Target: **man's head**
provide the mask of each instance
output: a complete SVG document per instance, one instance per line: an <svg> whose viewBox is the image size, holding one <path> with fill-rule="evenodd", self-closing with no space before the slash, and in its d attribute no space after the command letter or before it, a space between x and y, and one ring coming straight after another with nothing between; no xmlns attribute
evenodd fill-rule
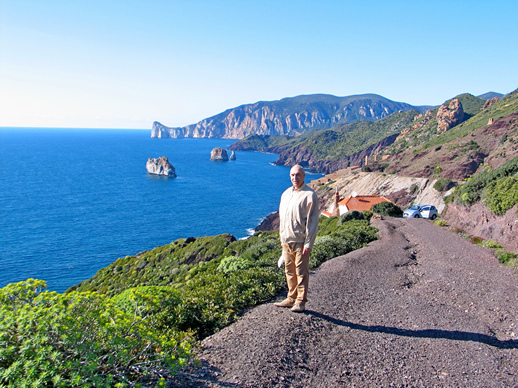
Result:
<svg viewBox="0 0 518 388"><path fill-rule="evenodd" d="M295 189L300 188L304 183L305 173L303 168L299 165L296 165L291 168L290 173L290 177L292 184Z"/></svg>

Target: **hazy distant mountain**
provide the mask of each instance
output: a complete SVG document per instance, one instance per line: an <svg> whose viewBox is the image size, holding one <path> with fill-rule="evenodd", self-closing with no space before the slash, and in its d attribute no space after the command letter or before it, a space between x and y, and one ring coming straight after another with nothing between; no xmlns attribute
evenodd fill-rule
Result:
<svg viewBox="0 0 518 388"><path fill-rule="evenodd" d="M162 138L181 138L185 137L208 138L222 138L239 139L253 134L264 135L282 135L295 136L313 130L333 127L337 125L350 123L361 120L375 121L388 116L395 112L406 111L413 109L424 112L431 107L416 107L406 103L396 102L375 94L368 94L340 97L324 94L314 94L287 98L276 101L262 101L252 104L246 104L226 111L191 125L173 128L165 126L158 122L153 123L151 137Z"/></svg>
<svg viewBox="0 0 518 388"><path fill-rule="evenodd" d="M486 100L493 99L491 98L497 97L500 99L504 96L503 94L495 92L488 92L478 96L476 97Z"/></svg>

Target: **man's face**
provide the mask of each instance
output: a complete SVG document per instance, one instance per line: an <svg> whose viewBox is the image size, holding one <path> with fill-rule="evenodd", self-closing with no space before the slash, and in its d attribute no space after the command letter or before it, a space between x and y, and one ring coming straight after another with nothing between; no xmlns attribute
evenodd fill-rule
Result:
<svg viewBox="0 0 518 388"><path fill-rule="evenodd" d="M297 167L293 167L290 171L290 177L294 188L298 188L302 186L304 182L304 180L305 174L303 169Z"/></svg>

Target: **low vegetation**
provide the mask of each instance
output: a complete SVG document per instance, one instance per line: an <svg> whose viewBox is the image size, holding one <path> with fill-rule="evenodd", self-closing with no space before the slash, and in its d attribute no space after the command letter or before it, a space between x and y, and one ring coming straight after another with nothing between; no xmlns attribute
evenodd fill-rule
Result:
<svg viewBox="0 0 518 388"><path fill-rule="evenodd" d="M403 210L398 206L391 202L382 202L372 206L372 211L376 213L378 213L385 216L398 217L402 217L403 215Z"/></svg>
<svg viewBox="0 0 518 388"><path fill-rule="evenodd" d="M61 294L53 292L42 292L45 287L45 281L30 279L24 282L9 285L0 290L0 385L13 387L130 386L136 381L149 377L157 379L183 365L190 359L193 336L188 332L182 332L169 327L167 313L175 308L180 301L178 294L162 288L139 288L113 299L103 294L89 292Z"/></svg>
<svg viewBox="0 0 518 388"><path fill-rule="evenodd" d="M141 254L120 259L100 271L91 279L61 294L45 291L45 281L30 279L24 282L9 285L0 290L0 386L35 387L62 386L117 386L160 385L162 377L167 377L193 357L192 348L198 340L235 321L243 309L268 301L285 287L284 271L276 266L281 253L278 232L261 232L245 240L235 240L229 235L183 239ZM310 263L312 269L325 261L359 248L376 239L377 230L369 225L370 212L362 213L357 212L340 217L322 218Z"/></svg>
<svg viewBox="0 0 518 388"><path fill-rule="evenodd" d="M457 202L462 205L471 205L478 201L483 200L492 211L497 214L505 214L506 211L518 203L518 157L509 160L494 170L487 169L479 173L470 179L457 190L453 194Z"/></svg>

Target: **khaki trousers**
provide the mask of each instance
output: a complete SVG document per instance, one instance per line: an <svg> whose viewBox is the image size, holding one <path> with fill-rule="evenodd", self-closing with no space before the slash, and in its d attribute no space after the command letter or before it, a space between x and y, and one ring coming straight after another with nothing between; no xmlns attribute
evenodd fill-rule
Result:
<svg viewBox="0 0 518 388"><path fill-rule="evenodd" d="M303 247L303 243L284 243L282 246L285 257L285 271L288 288L288 298L297 303L305 303L307 300L307 296L309 281L309 254L302 255Z"/></svg>

